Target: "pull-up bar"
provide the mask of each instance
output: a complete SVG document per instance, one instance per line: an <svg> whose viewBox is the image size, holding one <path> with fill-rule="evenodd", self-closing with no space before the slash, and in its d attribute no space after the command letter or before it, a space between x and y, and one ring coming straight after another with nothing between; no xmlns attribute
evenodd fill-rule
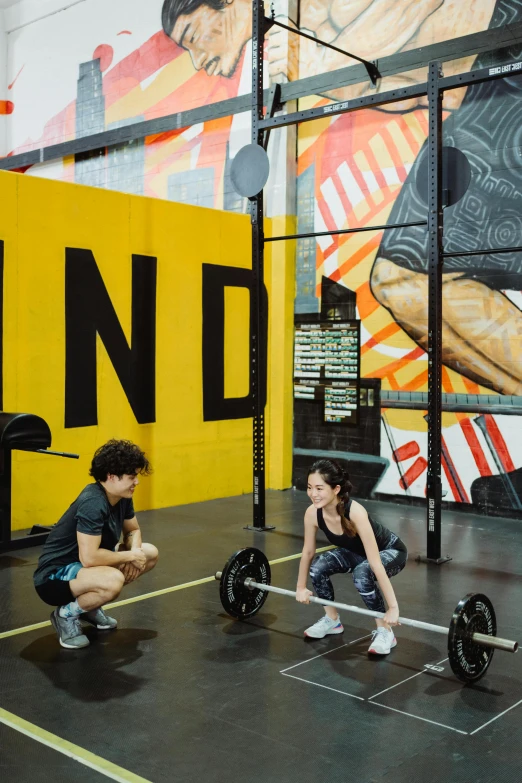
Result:
<svg viewBox="0 0 522 783"><path fill-rule="evenodd" d="M312 41L317 44L325 47L358 61L364 65L371 81L374 86L377 84L377 80L382 77L375 63L366 60L326 42L308 34L297 28L291 27L275 20L275 12L272 8L272 18L264 17L265 29L265 33L269 31L274 25L307 39Z"/></svg>

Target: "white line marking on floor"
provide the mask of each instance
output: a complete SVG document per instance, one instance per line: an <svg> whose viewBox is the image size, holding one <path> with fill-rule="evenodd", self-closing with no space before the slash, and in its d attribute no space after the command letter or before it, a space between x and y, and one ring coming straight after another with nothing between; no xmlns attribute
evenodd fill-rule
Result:
<svg viewBox="0 0 522 783"><path fill-rule="evenodd" d="M469 733L465 731L457 729L453 727L424 718L417 715L400 710L374 701L370 701L367 703L382 707L401 714L435 725L448 729L461 734L468 735Z"/></svg>
<svg viewBox="0 0 522 783"><path fill-rule="evenodd" d="M422 674L430 672L430 670L423 669L415 674L376 694L367 698L370 700L375 698L392 689L397 687L414 678ZM449 659L447 658L440 661L434 665L439 665Z"/></svg>
<svg viewBox="0 0 522 783"><path fill-rule="evenodd" d="M285 676L291 678L329 690L340 694L349 697L362 701L366 700L362 697L347 693L316 682L307 680L303 678L297 677L293 675L282 673L284 677Z"/></svg>
<svg viewBox="0 0 522 783"><path fill-rule="evenodd" d="M475 734L482 729L504 715L511 710L522 704L522 700L517 702L517 703L505 710L501 713L470 733L471 736Z"/></svg>
<svg viewBox="0 0 522 783"><path fill-rule="evenodd" d="M313 657L300 662L279 672L282 674L306 663L308 663L318 658L325 656L343 648L344 647L352 645L359 641L369 638L370 634L366 634L365 636L359 638L334 648Z"/></svg>

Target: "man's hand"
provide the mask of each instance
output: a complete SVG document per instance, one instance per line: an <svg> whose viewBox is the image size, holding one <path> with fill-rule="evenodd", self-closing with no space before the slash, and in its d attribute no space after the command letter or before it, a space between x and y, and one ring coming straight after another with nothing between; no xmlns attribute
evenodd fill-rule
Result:
<svg viewBox="0 0 522 783"><path fill-rule="evenodd" d="M299 36L275 25L269 31L266 37L267 47L268 69L271 83L285 83L299 78L299 50L300 40ZM290 27L295 27L294 23L284 16L279 16L275 19ZM309 35L315 35L311 31L305 30Z"/></svg>
<svg viewBox="0 0 522 783"><path fill-rule="evenodd" d="M125 578L125 584L128 584L134 581L141 575L142 571L136 566L132 563L129 562L122 565L119 570L122 572Z"/></svg>
<svg viewBox="0 0 522 783"><path fill-rule="evenodd" d="M130 564L139 569L140 573L145 569L147 563L147 559L144 551L140 548L134 548L129 551L129 558Z"/></svg>

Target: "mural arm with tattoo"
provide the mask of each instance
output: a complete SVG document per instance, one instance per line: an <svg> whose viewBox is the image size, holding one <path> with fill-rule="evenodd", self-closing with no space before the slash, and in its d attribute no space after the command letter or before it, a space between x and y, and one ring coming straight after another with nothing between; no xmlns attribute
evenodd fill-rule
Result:
<svg viewBox="0 0 522 783"><path fill-rule="evenodd" d="M496 0L356 0L335 0L329 3L318 0L301 0L301 28L313 36L370 60L485 30L492 16ZM268 36L268 50L269 72L273 81L290 80L318 75L348 66L352 62L346 57L312 42L273 27ZM324 92L324 96L336 101L346 100L408 86L426 80L426 68L388 77L380 81L376 89L368 82L362 83ZM447 63L444 67L446 76L470 70L475 60L473 56ZM402 112L427 105L426 98L421 98L381 107L382 111ZM461 103L465 93L464 89L452 91L445 96L444 109L456 109Z"/></svg>
<svg viewBox="0 0 522 783"><path fill-rule="evenodd" d="M308 0L301 7L301 24L318 37L370 59L410 48L420 47L487 29L495 8L495 0L431 0L427 2L404 2L400 0L334 0L329 4L315 0ZM464 278L462 273L443 274L443 363L457 372L499 393L522 394L522 322L520 310L502 293L475 279ZM372 269L371 286L373 294L411 338L426 351L428 328L428 278L426 273L406 268L394 262L393 256L381 251ZM276 33L269 38L268 55L272 78L292 64L292 46L294 69L289 75L296 77L297 48L299 52L299 77L303 78L347 66L347 59L316 44L291 35L285 39L285 48L278 46L277 27ZM377 89L382 91L419 82L426 78L426 69L382 80ZM365 83L329 92L326 97L343 100L374 91ZM444 109L458 111L467 92L464 88L445 93ZM471 70L475 59L474 55L444 65L445 75ZM426 98L389 106L390 111L404 111L426 106Z"/></svg>
<svg viewBox="0 0 522 783"><path fill-rule="evenodd" d="M522 313L501 290L496 290L477 279L466 278L461 271L442 275L443 320L442 333L442 361L447 367L500 394L522 395ZM383 244L371 272L371 288L375 297L392 315L396 321L413 340L426 350L428 339L428 277L426 273L409 269L394 262L394 252ZM454 34L463 35L476 30L469 30L469 21L473 18L473 28L487 29L495 7L495 0L452 0L444 4L452 19ZM444 107L456 110L461 106L466 92L464 88L446 93ZM451 63L452 68L444 67L445 74L471 69L475 57ZM436 29L437 14L433 14L423 31L433 39L440 31Z"/></svg>
<svg viewBox="0 0 522 783"><path fill-rule="evenodd" d="M502 292L492 289L478 280L463 278L461 273L443 274L442 296L443 300L442 351L443 364L474 381L500 394L522 395L522 313ZM428 346L428 275L405 268L382 256L377 258L371 273L371 287L373 295L392 315L395 320L410 337L426 351Z"/></svg>

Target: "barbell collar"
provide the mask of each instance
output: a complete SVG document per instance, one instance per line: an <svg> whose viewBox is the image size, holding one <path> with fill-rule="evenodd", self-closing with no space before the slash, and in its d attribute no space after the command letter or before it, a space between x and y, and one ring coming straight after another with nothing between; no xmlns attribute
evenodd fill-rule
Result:
<svg viewBox="0 0 522 783"><path fill-rule="evenodd" d="M485 634L477 633L473 633L471 637L473 642L485 647L488 647L512 653L516 653L518 649L518 642L494 636L489 636Z"/></svg>

